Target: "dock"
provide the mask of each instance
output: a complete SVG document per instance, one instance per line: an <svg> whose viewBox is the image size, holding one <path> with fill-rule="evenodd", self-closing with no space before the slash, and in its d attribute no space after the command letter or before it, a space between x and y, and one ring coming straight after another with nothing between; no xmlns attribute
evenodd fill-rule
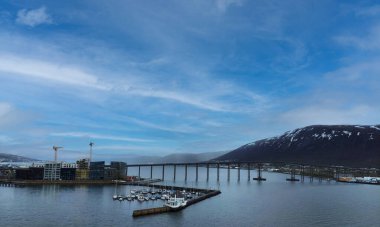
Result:
<svg viewBox="0 0 380 227"><path fill-rule="evenodd" d="M175 190L180 190L193 191L204 192L205 194L196 198L187 201L187 202L186 206L180 209L181 210L206 199L213 197L220 194L222 192L218 190L199 189L197 188L190 188L175 186L154 185L148 185L148 187L163 188L167 188L169 187L174 189ZM135 217L145 216L148 215L165 213L170 212L176 212L180 210L173 210L168 207L163 206L163 207L150 208L137 210L134 210L132 216Z"/></svg>

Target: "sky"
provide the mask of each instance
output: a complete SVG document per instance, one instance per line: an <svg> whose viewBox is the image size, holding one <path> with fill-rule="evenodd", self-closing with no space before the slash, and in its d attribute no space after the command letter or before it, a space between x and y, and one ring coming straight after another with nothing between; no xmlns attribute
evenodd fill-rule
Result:
<svg viewBox="0 0 380 227"><path fill-rule="evenodd" d="M172 153L194 153L231 150L247 143L281 134L289 130L315 124L380 124L380 4L375 1L291 0L284 1L228 0L84 0L80 1L0 0L0 153L8 153L46 160L54 159L52 145L63 146L58 157L62 160L75 160L89 156L89 142L94 142L94 160L118 160L137 155L164 155Z"/></svg>

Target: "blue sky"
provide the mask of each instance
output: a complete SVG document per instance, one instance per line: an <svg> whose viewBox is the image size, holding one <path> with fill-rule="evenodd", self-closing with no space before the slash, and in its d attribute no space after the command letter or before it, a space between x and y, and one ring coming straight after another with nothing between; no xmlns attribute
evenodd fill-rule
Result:
<svg viewBox="0 0 380 227"><path fill-rule="evenodd" d="M0 2L0 152L23 155L46 160L53 157L51 146L60 145L66 147L60 154L59 159L74 160L87 156L89 141L95 142L94 158L100 160L121 159L135 155L162 155L179 152L191 152L226 151L255 140L277 135L289 130L313 124L379 124L380 96L380 5L373 1L312 1L186 0L144 1L112 0L56 1L6 0Z"/></svg>

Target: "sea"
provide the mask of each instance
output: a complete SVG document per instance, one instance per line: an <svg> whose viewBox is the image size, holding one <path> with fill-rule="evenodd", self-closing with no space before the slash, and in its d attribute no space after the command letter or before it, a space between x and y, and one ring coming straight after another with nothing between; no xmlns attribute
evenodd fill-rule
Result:
<svg viewBox="0 0 380 227"><path fill-rule="evenodd" d="M238 181L238 169L232 169L228 180L227 169L220 169L220 180L217 181L216 168L210 168L210 178L206 181L206 169L200 166L198 181L195 180L195 168L189 166L187 182L184 176L184 168L177 167L176 181L173 180L173 169L165 166L165 181L159 183L169 186L176 185L202 188L219 189L221 194L188 207L182 211L134 218L132 216L133 210L162 206L162 201L149 201L145 202L131 201L114 201L112 197L116 190L118 194L127 194L131 189L142 188L141 186L72 186L52 185L30 186L21 188L17 187L0 187L0 226L151 226L232 226L236 227L247 226L380 226L380 185L371 185L340 183L333 181L320 181L316 178L311 182L307 176L303 182L289 182L285 180L289 175L270 172L262 172L267 181L259 182L248 180L248 170L241 170L240 181ZM153 178L161 178L162 171L160 167L153 167ZM150 168L141 168L141 177L150 177ZM128 175L138 175L138 168L128 168ZM256 176L256 170L251 170L251 178Z"/></svg>

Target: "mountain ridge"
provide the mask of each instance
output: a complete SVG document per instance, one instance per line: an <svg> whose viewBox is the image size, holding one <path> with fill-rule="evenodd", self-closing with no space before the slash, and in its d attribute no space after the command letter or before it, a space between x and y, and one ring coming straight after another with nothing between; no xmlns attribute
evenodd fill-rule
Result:
<svg viewBox="0 0 380 227"><path fill-rule="evenodd" d="M11 154L4 153L0 153L0 162L23 162L38 161L38 160L22 156L15 155Z"/></svg>
<svg viewBox="0 0 380 227"><path fill-rule="evenodd" d="M228 160L241 161L285 162L319 165L338 165L354 167L369 167L380 168L380 125L312 125L286 132L279 136L260 140L246 144L234 150L215 159L215 161L224 161Z"/></svg>

